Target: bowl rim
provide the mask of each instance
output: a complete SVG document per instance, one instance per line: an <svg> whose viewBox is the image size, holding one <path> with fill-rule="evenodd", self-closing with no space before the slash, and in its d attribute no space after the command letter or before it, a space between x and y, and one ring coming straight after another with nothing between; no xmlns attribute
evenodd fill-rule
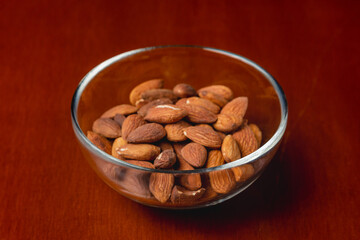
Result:
<svg viewBox="0 0 360 240"><path fill-rule="evenodd" d="M79 83L73 95L71 103L71 114L72 126L76 136L80 142L84 146L91 152L106 161L123 167L128 167L144 171L151 172L178 174L203 173L233 168L239 166L256 161L258 159L263 157L269 153L271 149L275 147L281 140L286 129L288 117L288 106L285 94L280 85L275 79L275 78L259 65L253 61L240 55L228 51L215 48L195 45L160 45L136 49L121 53L104 61L95 67L86 74ZM81 129L77 117L78 105L82 94L84 90L94 77L103 70L115 63L131 56L141 53L166 48L191 48L211 52L238 60L243 62L249 65L255 69L267 79L274 89L280 102L281 118L278 128L272 137L258 149L252 153L239 159L216 167L208 168L203 168L191 170L179 170L151 169L131 164L116 158L106 153L98 148L89 140Z"/></svg>

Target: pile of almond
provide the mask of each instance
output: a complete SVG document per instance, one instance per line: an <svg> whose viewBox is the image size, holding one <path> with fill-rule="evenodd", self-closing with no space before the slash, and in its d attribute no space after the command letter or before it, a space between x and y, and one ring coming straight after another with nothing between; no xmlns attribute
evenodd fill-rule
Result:
<svg viewBox="0 0 360 240"><path fill-rule="evenodd" d="M244 118L248 105L248 98L243 96L234 98L232 90L224 85L212 85L196 90L190 85L183 83L176 85L172 90L163 88L164 81L158 78L141 83L130 92L130 104L121 104L106 111L93 123L92 130L87 133L88 139L100 149L113 156L129 163L153 169L188 170L216 167L229 162L237 160L255 151L261 144L262 134L259 128L254 124L250 124ZM147 186L153 196L162 203L169 202L173 204L194 203L203 199L210 199L215 197L219 194L225 194L231 191L237 184L246 180L254 175L254 168L250 163L230 169L211 172L204 177L197 173L185 174L152 173Z"/></svg>

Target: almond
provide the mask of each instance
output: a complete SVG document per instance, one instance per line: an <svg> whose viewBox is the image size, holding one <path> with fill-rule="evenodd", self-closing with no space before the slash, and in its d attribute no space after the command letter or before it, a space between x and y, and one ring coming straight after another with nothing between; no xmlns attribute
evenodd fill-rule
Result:
<svg viewBox="0 0 360 240"><path fill-rule="evenodd" d="M205 192L205 188L201 188L197 190L193 191L192 191L180 186L174 186L174 187L171 194L171 202L175 204L189 204L194 203L203 196Z"/></svg>
<svg viewBox="0 0 360 240"><path fill-rule="evenodd" d="M118 123L120 126L121 128L124 121L126 118L124 115L120 114L116 114L114 117L114 121Z"/></svg>
<svg viewBox="0 0 360 240"><path fill-rule="evenodd" d="M139 109L147 104L151 102L152 101L141 99L140 99L136 101L135 106Z"/></svg>
<svg viewBox="0 0 360 240"><path fill-rule="evenodd" d="M220 109L220 107L209 100L204 98L195 97L191 97L186 100L186 104L195 105L200 106L210 111L215 114L219 113Z"/></svg>
<svg viewBox="0 0 360 240"><path fill-rule="evenodd" d="M205 163L207 159L207 151L205 148L205 147L198 143L189 143L181 149L181 154L183 157L191 166L196 167L202 167Z"/></svg>
<svg viewBox="0 0 360 240"><path fill-rule="evenodd" d="M169 141L178 142L187 140L187 138L184 134L183 130L186 128L191 126L190 124L184 121L179 121L179 122L172 124L167 124L165 127L167 138Z"/></svg>
<svg viewBox="0 0 360 240"><path fill-rule="evenodd" d="M217 120L217 116L213 113L205 108L204 108L200 106L187 104L184 104L180 106L180 107L186 110L188 114L187 118L190 122L197 123L213 123Z"/></svg>
<svg viewBox="0 0 360 240"><path fill-rule="evenodd" d="M117 114L128 115L135 113L137 111L137 107L136 107L132 105L126 104L122 104L111 108L104 113L102 114L101 118L115 118L113 117Z"/></svg>
<svg viewBox="0 0 360 240"><path fill-rule="evenodd" d="M115 139L112 145L112 151L111 153L113 157L114 155L114 157L119 159L124 160L124 158L120 156L117 152L117 149L125 145L126 143L127 145L127 141L125 140L121 137Z"/></svg>
<svg viewBox="0 0 360 240"><path fill-rule="evenodd" d="M238 167L235 167L231 169L233 171L235 178L236 182L241 182L245 181L251 177L252 176L253 176L255 171L253 166L250 164L246 164Z"/></svg>
<svg viewBox="0 0 360 240"><path fill-rule="evenodd" d="M159 98L161 99L157 99L150 102L141 107L138 111L138 114L144 117L145 117L149 109L158 105L171 104L172 104L172 101L168 98Z"/></svg>
<svg viewBox="0 0 360 240"><path fill-rule="evenodd" d="M174 177L172 174L162 173L152 173L150 177L150 181L149 186L150 191L154 196L156 199L162 203L164 203L169 199L174 183Z"/></svg>
<svg viewBox="0 0 360 240"><path fill-rule="evenodd" d="M243 119L244 116L246 112L248 105L248 98L246 97L237 97L228 103L222 108L221 113L222 114L234 115L236 117Z"/></svg>
<svg viewBox="0 0 360 240"><path fill-rule="evenodd" d="M237 142L241 152L242 157L244 157L248 155L257 150L259 146L258 143L258 142L254 134L250 128L246 123L241 129L234 133L233 132L233 137L236 141Z"/></svg>
<svg viewBox="0 0 360 240"><path fill-rule="evenodd" d="M160 153L160 148L154 145L148 144L127 144L123 146L122 146L116 150L118 154L122 157L129 159L136 160L148 160L150 161L155 159Z"/></svg>
<svg viewBox="0 0 360 240"><path fill-rule="evenodd" d="M166 134L166 132L163 126L159 124L155 123L149 123L142 125L130 132L126 140L130 143L152 143L161 140Z"/></svg>
<svg viewBox="0 0 360 240"><path fill-rule="evenodd" d="M105 137L110 138L116 138L120 136L121 136L121 128L119 124L112 119L108 118L100 118L96 120L95 120L92 126L92 128L93 132L97 133Z"/></svg>
<svg viewBox="0 0 360 240"><path fill-rule="evenodd" d="M87 137L90 141L91 142L97 147L101 150L111 155L111 151L112 147L110 141L105 138L102 136L96 133L91 131L87 131Z"/></svg>
<svg viewBox="0 0 360 240"><path fill-rule="evenodd" d="M159 146L161 149L161 151L169 150L174 151L173 147L169 142L165 141L161 141L159 144Z"/></svg>
<svg viewBox="0 0 360 240"><path fill-rule="evenodd" d="M223 194L227 193L234 188L234 187L236 183L234 175L232 171L228 169L224 170L222 170L210 172L209 175L210 183L213 190L218 193ZM220 151L218 150L213 150L208 153L207 168L209 168L219 166L223 164L224 163L224 159Z"/></svg>
<svg viewBox="0 0 360 240"><path fill-rule="evenodd" d="M214 131L220 136L221 140L222 142L226 136L224 133L219 131Z"/></svg>
<svg viewBox="0 0 360 240"><path fill-rule="evenodd" d="M149 109L145 118L145 120L153 122L162 123L173 123L179 121L187 115L187 113L185 110L174 105L166 104L168 105L160 105L153 107Z"/></svg>
<svg viewBox="0 0 360 240"><path fill-rule="evenodd" d="M181 84L177 84L173 89L174 94L178 97L183 98L189 97L197 95L196 91L191 85L183 83L179 83Z"/></svg>
<svg viewBox="0 0 360 240"><path fill-rule="evenodd" d="M249 124L250 129L251 129L255 136L259 146L261 145L262 137L262 133L259 127L255 124Z"/></svg>
<svg viewBox="0 0 360 240"><path fill-rule="evenodd" d="M238 145L234 138L230 135L227 135L224 139L221 147L221 151L225 161L227 162L231 162L237 160L241 158L241 153Z"/></svg>
<svg viewBox="0 0 360 240"><path fill-rule="evenodd" d="M146 168L155 169L154 165L150 162L146 161L128 160L124 160L125 162L135 165L140 166Z"/></svg>
<svg viewBox="0 0 360 240"><path fill-rule="evenodd" d="M142 99L151 101L162 98L168 98L173 102L177 101L177 97L172 90L168 89L149 89L151 90L144 91L141 95L141 97Z"/></svg>
<svg viewBox="0 0 360 240"><path fill-rule="evenodd" d="M219 106L222 107L226 104L228 103L228 99L227 101L223 96L216 94L216 93L203 90L198 92L200 97L206 99L210 100L210 101Z"/></svg>
<svg viewBox="0 0 360 240"><path fill-rule="evenodd" d="M194 127L189 127L184 129L184 133L186 137L187 137L193 141L207 147L214 148L220 148L222 143L220 136L213 130L204 127L192 126Z"/></svg>
<svg viewBox="0 0 360 240"><path fill-rule="evenodd" d="M221 114L217 115L217 121L213 125L216 130L224 132L231 132L237 129L241 126L242 120L242 118L236 117L233 115L224 114Z"/></svg>
<svg viewBox="0 0 360 240"><path fill-rule="evenodd" d="M130 101L131 104L135 105L138 100L141 99L141 94L145 91L151 89L158 89L163 87L164 81L161 79L152 79L154 80L149 80L138 85L132 90L129 97Z"/></svg>
<svg viewBox="0 0 360 240"><path fill-rule="evenodd" d="M187 98L183 98L179 99L176 103L176 106L180 106L179 107L185 104L186 104Z"/></svg>
<svg viewBox="0 0 360 240"><path fill-rule="evenodd" d="M128 136L133 130L142 125L146 124L146 121L141 116L137 114L135 114L128 116L124 121L122 127L122 137L126 140Z"/></svg>
<svg viewBox="0 0 360 240"><path fill-rule="evenodd" d="M154 164L155 168L167 169L172 167L176 162L176 155L172 150L168 149L160 153L154 161Z"/></svg>
<svg viewBox="0 0 360 240"><path fill-rule="evenodd" d="M228 87L223 85L209 85L211 86L204 87L198 90L198 92L203 91L213 92L214 93L221 96L227 100L229 101L233 99L233 94L232 90Z"/></svg>
<svg viewBox="0 0 360 240"><path fill-rule="evenodd" d="M210 130L214 130L214 129L211 125L207 124L197 124L199 125L195 125L199 127L204 127L210 129Z"/></svg>

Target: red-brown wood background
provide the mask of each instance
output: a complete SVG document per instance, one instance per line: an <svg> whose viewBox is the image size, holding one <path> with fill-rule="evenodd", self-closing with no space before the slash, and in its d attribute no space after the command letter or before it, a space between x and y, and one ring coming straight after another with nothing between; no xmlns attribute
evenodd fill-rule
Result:
<svg viewBox="0 0 360 240"><path fill-rule="evenodd" d="M360 217L359 92L360 72L359 1L319 1L307 0L285 1L261 0L247 1L179 1L105 1L27 1L0 1L0 4L0 223L0 239L275 239L360 239ZM189 211L167 211L142 206L121 196L104 184L91 169L82 156L71 127L70 114L71 97L80 79L92 68L104 60L125 51L142 47L167 44L195 44L225 49L245 56L257 62L270 72L284 88L289 104L289 118L288 127L280 150L261 178L241 195L215 207Z"/></svg>

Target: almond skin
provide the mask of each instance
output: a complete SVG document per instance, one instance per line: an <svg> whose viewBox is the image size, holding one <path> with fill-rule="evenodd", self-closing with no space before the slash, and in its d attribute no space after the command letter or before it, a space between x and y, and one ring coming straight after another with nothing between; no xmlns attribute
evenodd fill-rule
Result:
<svg viewBox="0 0 360 240"><path fill-rule="evenodd" d="M152 79L154 80L149 80L138 85L131 91L129 98L132 105L135 105L137 101L141 99L141 94L145 91L151 89L158 89L163 87L164 81L161 79Z"/></svg>
<svg viewBox="0 0 360 240"><path fill-rule="evenodd" d="M110 138L116 138L121 136L121 128L119 124L115 121L113 119L107 118L100 118L96 120L95 120L92 126L92 128L93 132L97 133L105 137Z"/></svg>
<svg viewBox="0 0 360 240"><path fill-rule="evenodd" d="M87 131L87 137L90 141L91 142L97 147L101 150L111 155L111 151L112 147L110 141L108 140L104 137L96 133L91 131Z"/></svg>
<svg viewBox="0 0 360 240"><path fill-rule="evenodd" d="M221 113L222 114L234 115L236 117L243 119L247 110L248 104L248 98L246 97L237 97L228 103L222 108Z"/></svg>
<svg viewBox="0 0 360 240"><path fill-rule="evenodd" d="M102 114L101 118L114 118L116 114L129 115L134 113L137 111L137 107L136 107L132 105L126 104L122 104L111 108L104 113Z"/></svg>
<svg viewBox="0 0 360 240"><path fill-rule="evenodd" d="M141 116L137 114L135 114L128 116L124 121L122 127L122 137L126 140L129 134L134 130L140 126L146 124L146 121Z"/></svg>
<svg viewBox="0 0 360 240"><path fill-rule="evenodd" d="M220 107L209 100L204 98L195 97L191 97L186 100L186 104L195 105L200 106L210 111L215 114L219 113L220 109Z"/></svg>
<svg viewBox="0 0 360 240"><path fill-rule="evenodd" d="M114 117L114 121L116 121L122 128L123 123L126 118L124 115L120 114L116 114Z"/></svg>
<svg viewBox="0 0 360 240"><path fill-rule="evenodd" d="M180 186L174 186L174 187L171 194L171 202L175 204L190 204L195 202L203 196L205 192L205 188L201 188L197 190L193 191L192 191Z"/></svg>
<svg viewBox="0 0 360 240"><path fill-rule="evenodd" d="M233 94L232 90L228 87L223 85L209 85L211 86L204 87L198 90L198 92L205 91L212 92L223 97L224 98L229 101L233 99Z"/></svg>
<svg viewBox="0 0 360 240"><path fill-rule="evenodd" d="M171 168L176 162L176 155L173 151L173 150L168 149L160 153L154 161L154 164L155 168L166 169Z"/></svg>
<svg viewBox="0 0 360 240"><path fill-rule="evenodd" d="M161 149L161 151L169 150L174 151L173 147L169 142L165 141L161 141L159 144L159 146Z"/></svg>
<svg viewBox="0 0 360 240"><path fill-rule="evenodd" d="M241 182L245 181L251 177L252 176L253 176L255 171L253 166L250 164L246 164L238 167L235 167L231 169L233 171L235 178L236 182Z"/></svg>
<svg viewBox="0 0 360 240"><path fill-rule="evenodd" d="M174 94L178 97L183 98L185 98L197 95L196 91L191 85L184 83L179 83L181 84L177 84L173 89Z"/></svg>
<svg viewBox="0 0 360 240"><path fill-rule="evenodd" d="M162 173L152 173L150 177L150 181L149 186L150 191L154 196L156 199L162 203L165 203L170 197L174 183L174 177L172 174Z"/></svg>
<svg viewBox="0 0 360 240"><path fill-rule="evenodd" d="M127 144L123 146L122 146L117 149L116 150L119 155L127 159L138 160L146 160L150 161L155 159L160 153L160 148L154 145L148 144Z"/></svg>
<svg viewBox="0 0 360 240"><path fill-rule="evenodd" d="M218 116L217 114L217 120L213 125L215 129L222 132L227 132L225 133L231 132L237 129L241 126L242 120L243 119L239 117L235 117L234 115L223 114L219 114Z"/></svg>
<svg viewBox="0 0 360 240"><path fill-rule="evenodd" d="M154 165L151 163L147 161L143 161L131 160L124 160L125 162L135 165L140 166L146 168L155 169Z"/></svg>
<svg viewBox="0 0 360 240"><path fill-rule="evenodd" d="M215 148L220 148L222 143L222 141L220 137L215 131L208 128L196 126L192 126L194 127L189 127L185 129L184 128L184 133L189 139L206 147Z"/></svg>
<svg viewBox="0 0 360 240"><path fill-rule="evenodd" d="M111 151L112 156L115 156L113 157L123 160L125 159L122 157L117 153L117 149L127 144L127 141L125 140L121 137L115 139L112 145L112 153Z"/></svg>
<svg viewBox="0 0 360 240"><path fill-rule="evenodd" d="M161 99L157 99L150 102L141 107L138 111L138 114L144 117L146 116L149 109L158 105L171 104L172 104L172 101L168 98L159 98Z"/></svg>
<svg viewBox="0 0 360 240"><path fill-rule="evenodd" d="M232 136L233 135L227 135L224 139L221 147L221 151L225 161L227 162L231 162L237 160L241 158L241 153L238 145L236 141Z"/></svg>
<svg viewBox="0 0 360 240"><path fill-rule="evenodd" d="M174 123L179 121L187 115L187 111L175 105L172 105L169 104L165 105L160 105L153 107L152 108L148 110L146 117L144 119L148 121L166 124L167 123Z"/></svg>
<svg viewBox="0 0 360 240"><path fill-rule="evenodd" d="M166 132L163 126L159 124L155 123L149 123L142 125L130 132L126 140L130 143L151 143L156 142L162 139L166 134Z"/></svg>
<svg viewBox="0 0 360 240"><path fill-rule="evenodd" d="M181 153L181 154L183 157L191 166L196 167L202 167L205 163L207 159L207 151L205 148L205 147L198 143L190 143L188 144L182 148Z"/></svg>
<svg viewBox="0 0 360 240"><path fill-rule="evenodd" d="M241 152L242 157L246 156L257 150L259 146L258 143L258 142L254 134L250 128L246 123L241 129L234 133L233 132L233 137L236 141L237 142Z"/></svg>
<svg viewBox="0 0 360 240"><path fill-rule="evenodd" d="M200 106L187 104L182 104L184 105L179 106L187 111L187 118L190 122L195 123L213 123L217 120L217 116L213 113L205 108L204 108Z"/></svg>
<svg viewBox="0 0 360 240"><path fill-rule="evenodd" d="M228 103L228 99L227 101L224 97L213 92L205 91L207 90L203 90L198 92L200 97L206 99L210 100L210 101L219 106L222 107Z"/></svg>
<svg viewBox="0 0 360 240"><path fill-rule="evenodd" d="M184 121L179 121L179 122L172 124L167 124L165 127L167 138L169 141L178 142L187 140L187 138L184 134L184 129L191 126L190 124Z"/></svg>
<svg viewBox="0 0 360 240"><path fill-rule="evenodd" d="M178 100L175 105L180 107L181 106L185 104L186 104L187 98L182 98Z"/></svg>
<svg viewBox="0 0 360 240"><path fill-rule="evenodd" d="M141 97L142 99L151 101L162 98L168 98L173 102L177 101L177 97L172 90L168 89L149 89L151 90L144 91L141 95Z"/></svg>
<svg viewBox="0 0 360 240"><path fill-rule="evenodd" d="M262 137L262 133L259 127L255 124L249 124L250 129L251 129L255 136L259 146L261 145Z"/></svg>

